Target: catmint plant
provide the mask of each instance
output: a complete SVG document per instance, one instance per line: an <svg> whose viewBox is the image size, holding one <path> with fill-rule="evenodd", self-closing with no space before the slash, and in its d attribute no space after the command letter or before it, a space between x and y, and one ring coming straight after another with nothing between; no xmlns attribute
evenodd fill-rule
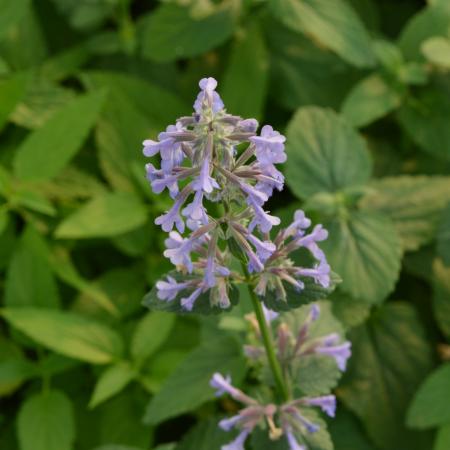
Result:
<svg viewBox="0 0 450 450"><path fill-rule="evenodd" d="M314 226L302 210L296 210L292 222L286 227L280 227L280 219L269 212L265 205L275 190L283 190L284 180L278 166L286 161L285 137L269 125L264 125L258 134L258 122L254 119L245 119L228 113L216 89L218 83L212 78L203 78L199 84L201 90L194 103L194 114L180 118L159 135L157 141L145 140L143 153L148 157L160 156L158 168L152 163L146 164L146 173L154 193L159 194L166 190L173 200L171 208L154 221L168 234L164 254L174 266L174 270L158 282L144 302L149 308L184 313L217 313L230 310L238 301L240 283L247 286L254 313L250 318L257 341L244 347L245 355L270 369L273 397L266 401L255 398L234 387L228 374L214 373L210 383L219 396L226 393L243 406L237 415L222 420L218 425L227 432L237 427L239 434L230 444L223 446L221 450L239 450L244 448L244 442L256 426L267 427L270 439L284 439L291 450L307 449L307 435L316 433L320 427L303 412L317 407L330 417L335 415L336 401L333 395L311 396L297 396L295 375L291 369L295 361L315 354L332 359L342 372L350 355L350 344L335 333L311 339L310 330L321 314L319 307L311 302L325 297L334 288L335 280L319 243L327 239L328 233L320 224ZM311 303L310 312L301 327L295 330L290 328L278 313ZM272 322L280 322L275 331Z"/></svg>

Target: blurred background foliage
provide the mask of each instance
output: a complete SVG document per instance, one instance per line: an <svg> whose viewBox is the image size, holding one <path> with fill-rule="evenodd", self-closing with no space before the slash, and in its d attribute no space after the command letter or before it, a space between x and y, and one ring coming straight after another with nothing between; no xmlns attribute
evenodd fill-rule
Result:
<svg viewBox="0 0 450 450"><path fill-rule="evenodd" d="M141 141L155 136L177 117L190 113L200 77L213 76L219 80L219 90L230 112L272 124L288 136L287 188L272 200L270 207L287 220L295 207L302 207L331 230L326 249L333 268L344 280L330 300L335 316L344 324L355 352L349 370L336 391L340 401L338 416L330 424L336 450L450 450L450 21L449 0L233 0L167 0L161 3L139 0L0 0L0 365L0 448L7 450L214 450L230 438L217 429L217 417L236 408L231 402L215 403L206 382L213 371L227 372L251 386L254 380L246 371L239 341L246 335L241 311L215 318L177 317L143 310L142 296L169 267L162 255L164 235L152 222L169 204L165 195L155 197L145 181ZM254 439L253 449L283 448L281 444L266 444ZM249 305L243 293L240 308L245 312Z"/></svg>

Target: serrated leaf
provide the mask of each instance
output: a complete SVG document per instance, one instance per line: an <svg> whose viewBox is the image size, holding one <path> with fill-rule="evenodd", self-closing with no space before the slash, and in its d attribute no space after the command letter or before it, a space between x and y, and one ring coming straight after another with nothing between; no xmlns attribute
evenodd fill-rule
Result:
<svg viewBox="0 0 450 450"><path fill-rule="evenodd" d="M429 375L421 385L415 395L408 411L407 420L407 425L412 428L423 429L444 425L450 422L450 403L448 400L450 397L450 364L445 364Z"/></svg>
<svg viewBox="0 0 450 450"><path fill-rule="evenodd" d="M232 49L227 69L224 74L223 87L221 90L221 95L228 111L233 111L233 114L239 115L243 117L254 117L259 119L261 117L267 93L269 64L268 55L263 37L259 25L255 22L249 24L243 36L238 35ZM252 91L253 95L244 95L243 93Z"/></svg>
<svg viewBox="0 0 450 450"><path fill-rule="evenodd" d="M231 375L237 386L245 373L245 365L240 344L233 338L226 336L203 343L189 354L185 359L166 380L160 391L150 400L145 416L144 421L149 424L157 424L167 419L197 408L203 403L214 398L214 390L208 386L212 375L217 372Z"/></svg>
<svg viewBox="0 0 450 450"><path fill-rule="evenodd" d="M234 22L231 9L227 7L217 8L209 14L198 18L194 15L192 9L174 4L162 4L155 12L144 18L142 42L142 52L144 56L157 62L166 62L198 55L212 49L222 43L232 34L234 27Z"/></svg>
<svg viewBox="0 0 450 450"><path fill-rule="evenodd" d="M348 122L357 127L365 126L383 117L400 106L402 99L402 95L396 87L391 84L379 74L376 73L364 79L354 86L346 98L341 108L341 112Z"/></svg>
<svg viewBox="0 0 450 450"><path fill-rule="evenodd" d="M348 213L348 218L336 219L324 224L329 233L328 239L322 243L322 247L332 268L341 276L343 281L339 288L357 299L371 303L378 303L384 300L393 289L399 275L402 252L400 240L391 221L384 216L363 211L353 211Z"/></svg>
<svg viewBox="0 0 450 450"><path fill-rule="evenodd" d="M335 113L331 110L314 107L305 107L298 110L289 124L287 131L287 151L289 163L286 167L286 182L297 196L304 198L322 191L335 192L354 185L363 184L369 179L371 171L371 161L369 153L364 141L354 129ZM352 164L347 164L350 159Z"/></svg>
<svg viewBox="0 0 450 450"><path fill-rule="evenodd" d="M440 159L450 161L450 130L448 126L450 119L450 102L447 101L450 94L450 89L444 85L438 86L429 86L419 91L413 101L405 103L399 111L398 116L399 121L403 128L413 141L423 150Z"/></svg>
<svg viewBox="0 0 450 450"><path fill-rule="evenodd" d="M70 357L95 364L107 364L121 357L123 347L122 338L112 329L100 323L73 313L40 308L21 307L17 308L1 309L0 314L9 324L37 342L57 352Z"/></svg>
<svg viewBox="0 0 450 450"><path fill-rule="evenodd" d="M106 237L116 236L136 228L144 224L147 219L147 214L145 206L137 196L131 193L121 192L111 192L96 197L91 200L64 220L57 228L55 234L56 238L75 239L80 239Z"/></svg>
<svg viewBox="0 0 450 450"><path fill-rule="evenodd" d="M361 201L360 206L367 211L383 213L391 218L402 241L402 245L405 250L415 250L433 240L444 207L450 200L450 177L405 176L389 177L373 181L370 186L375 190L369 192Z"/></svg>
<svg viewBox="0 0 450 450"><path fill-rule="evenodd" d="M361 419L370 437L380 449L393 450L404 448L419 450L430 448L427 436L407 430L404 425L406 410L417 387L433 366L432 350L426 338L424 330L413 307L405 303L398 302L383 306L363 325L351 331L350 335L352 342L352 355L349 368L339 389L338 394L347 407Z"/></svg>
<svg viewBox="0 0 450 450"><path fill-rule="evenodd" d="M29 135L17 150L14 161L14 170L18 178L25 180L44 180L52 178L59 173L81 147L96 119L105 98L105 91L100 91L94 93L81 96L71 102L57 114L52 116L43 126Z"/></svg>
<svg viewBox="0 0 450 450"><path fill-rule="evenodd" d="M75 426L71 402L67 396L61 391L52 390L38 394L28 398L19 411L18 420L18 434L21 450L72 450L75 437Z"/></svg>
<svg viewBox="0 0 450 450"><path fill-rule="evenodd" d="M19 73L0 82L0 130L3 128L10 114L14 109L14 108L20 101L25 94L29 79L29 75ZM1 21L1 12L0 14L0 23ZM4 29L0 27L0 31ZM19 0L18 3L22 3ZM1 4L0 6L0 12L1 10Z"/></svg>
<svg viewBox="0 0 450 450"><path fill-rule="evenodd" d="M225 432L218 426L219 418L213 418L200 422L187 433L176 447L174 447L174 450L205 450L218 449L229 441L231 440L230 434Z"/></svg>
<svg viewBox="0 0 450 450"><path fill-rule="evenodd" d="M333 292L337 284L341 282L341 278L337 274L332 272L330 284L328 288L325 288L320 285L315 283L313 279L307 277L301 278L305 286L303 290L299 293L290 283L282 282L286 293L286 300L278 298L276 290L267 290L265 296L260 298L268 308L274 311L287 311L320 300L327 298L330 293Z"/></svg>
<svg viewBox="0 0 450 450"><path fill-rule="evenodd" d="M89 403L89 408L94 408L111 397L118 393L128 385L135 376L135 373L129 364L122 362L107 368L98 379Z"/></svg>
<svg viewBox="0 0 450 450"><path fill-rule="evenodd" d="M305 33L326 47L334 51L342 58L355 66L362 67L374 65L375 61L369 36L362 22L349 4L340 0L270 0L270 6L274 14L280 21L293 30Z"/></svg>
<svg viewBox="0 0 450 450"><path fill-rule="evenodd" d="M29 224L23 232L21 237L12 257L8 270L6 280L4 304L9 307L28 306L55 308L59 307L59 296L57 287L48 258L49 258L49 250L45 241L41 235Z"/></svg>
<svg viewBox="0 0 450 450"><path fill-rule="evenodd" d="M231 304L228 309L223 309L217 304L212 303L212 296L215 291L213 289L209 289L198 297L194 304L192 311L188 311L181 306L181 299L188 296L192 293L193 289L185 289L179 292L176 298L172 301L160 300L157 295L156 284L144 298L142 304L152 311L174 312L188 314L193 313L209 315L212 314L217 314L229 310L239 302L239 292L236 286L232 285L230 286L228 294ZM189 279L189 276L185 277L177 272L171 272L167 275L171 276L178 281L184 280L185 281Z"/></svg>
<svg viewBox="0 0 450 450"><path fill-rule="evenodd" d="M168 337L175 323L175 315L155 311L149 313L140 320L135 329L131 342L131 354L135 360L141 361L152 355L165 341Z"/></svg>
<svg viewBox="0 0 450 450"><path fill-rule="evenodd" d="M442 259L445 265L450 266L450 203L449 203L443 213L440 220L440 224L437 235L437 251L439 255Z"/></svg>

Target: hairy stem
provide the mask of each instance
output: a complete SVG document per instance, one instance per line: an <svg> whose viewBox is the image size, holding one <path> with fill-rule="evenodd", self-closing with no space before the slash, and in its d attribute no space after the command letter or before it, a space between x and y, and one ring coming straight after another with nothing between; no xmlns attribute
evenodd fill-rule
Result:
<svg viewBox="0 0 450 450"><path fill-rule="evenodd" d="M242 264L243 270L246 278L248 290L259 326L263 342L269 363L278 392L283 401L287 401L289 398L289 392L283 376L281 368L275 352L274 345L271 332L266 321L261 303L252 288L248 271L244 264Z"/></svg>

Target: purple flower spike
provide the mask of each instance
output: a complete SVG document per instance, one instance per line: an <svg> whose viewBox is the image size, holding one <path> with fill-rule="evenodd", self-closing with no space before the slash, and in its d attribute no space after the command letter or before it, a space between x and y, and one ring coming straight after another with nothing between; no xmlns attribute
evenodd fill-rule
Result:
<svg viewBox="0 0 450 450"><path fill-rule="evenodd" d="M197 179L192 183L192 187L196 192L201 190L206 193L211 193L214 189L218 189L219 186L215 179L212 178L209 173L210 169L210 163L208 158L205 158L203 162L201 170L199 175Z"/></svg>
<svg viewBox="0 0 450 450"><path fill-rule="evenodd" d="M306 448L298 443L295 437L292 432L292 430L287 430L286 432L286 436L289 446L290 450L307 450Z"/></svg>
<svg viewBox="0 0 450 450"><path fill-rule="evenodd" d="M312 277L315 281L315 282L319 284L325 288L329 287L330 283L330 266L324 261L319 261L321 262L312 269L306 268L300 268L297 270L297 274L303 276Z"/></svg>
<svg viewBox="0 0 450 450"><path fill-rule="evenodd" d="M237 125L239 129L240 129L245 132L254 133L255 133L258 127L258 121L255 119L251 118L251 119L240 120Z"/></svg>
<svg viewBox="0 0 450 450"><path fill-rule="evenodd" d="M334 358L338 366L341 371L346 371L347 360L351 357L351 342L344 342L343 344L334 346L330 346L324 345L319 347L314 350L318 353L330 356Z"/></svg>
<svg viewBox="0 0 450 450"><path fill-rule="evenodd" d="M211 108L212 112L216 113L220 111L225 107L219 95L215 90L217 86L217 82L214 78L210 77L208 78L204 78L199 82L199 86L202 91L198 95L196 100L194 104L194 109L197 114L202 114L204 107Z"/></svg>
<svg viewBox="0 0 450 450"><path fill-rule="evenodd" d="M208 217L205 209L203 205L203 192L200 190L195 193L193 201L189 204L183 209L182 213L185 217L189 217L191 219L204 225L208 223Z"/></svg>
<svg viewBox="0 0 450 450"><path fill-rule="evenodd" d="M249 226L249 230L252 231L257 225L261 231L261 232L266 233L270 231L272 227L280 224L280 220L278 217L269 215L268 213L264 211L262 207L255 203L251 201L251 205L255 213L255 216Z"/></svg>
<svg viewBox="0 0 450 450"><path fill-rule="evenodd" d="M323 412L324 412L330 417L335 417L336 407L336 399L334 395L328 395L319 397L312 398L308 398L304 399L304 403L309 406L317 406L321 408Z"/></svg>
<svg viewBox="0 0 450 450"><path fill-rule="evenodd" d="M195 289L189 296L181 299L181 306L188 311L192 311L193 308L196 300L197 300L200 295L202 291L202 287L198 287L200 288Z"/></svg>
<svg viewBox="0 0 450 450"><path fill-rule="evenodd" d="M188 287L190 283L186 282L182 283L178 283L173 277L167 275L167 281L159 281L156 283L157 293L158 299L170 301L174 300L180 291Z"/></svg>
<svg viewBox="0 0 450 450"><path fill-rule="evenodd" d="M186 267L189 272L192 272L193 266L190 256L190 254L193 244L191 240L182 237L178 232L173 231L169 233L169 238L165 240L165 244L167 249L164 252L164 256L170 259L171 263L175 265L182 265Z"/></svg>
<svg viewBox="0 0 450 450"><path fill-rule="evenodd" d="M262 241L250 233L246 236L248 240L256 249L257 254L261 262L265 262L272 254L276 249L276 245L269 241Z"/></svg>
<svg viewBox="0 0 450 450"><path fill-rule="evenodd" d="M250 138L250 141L254 143L256 147L256 157L262 166L285 162L287 157L284 151L284 143L286 139L283 135L276 131L269 125L265 125L261 131L261 136L255 136Z"/></svg>
<svg viewBox="0 0 450 450"><path fill-rule="evenodd" d="M150 157L155 156L160 150L160 144L159 142L148 139L149 140L144 140L142 144L144 145L143 153L145 156Z"/></svg>
<svg viewBox="0 0 450 450"><path fill-rule="evenodd" d="M183 234L185 227L184 222L179 213L179 206L175 203L174 206L166 213L160 216L155 219L155 224L160 225L164 231L169 232L173 229L174 225L175 225L179 232Z"/></svg>
<svg viewBox="0 0 450 450"><path fill-rule="evenodd" d="M221 447L221 450L245 450L244 444L249 434L249 430L243 430L237 437L237 438L228 444Z"/></svg>

